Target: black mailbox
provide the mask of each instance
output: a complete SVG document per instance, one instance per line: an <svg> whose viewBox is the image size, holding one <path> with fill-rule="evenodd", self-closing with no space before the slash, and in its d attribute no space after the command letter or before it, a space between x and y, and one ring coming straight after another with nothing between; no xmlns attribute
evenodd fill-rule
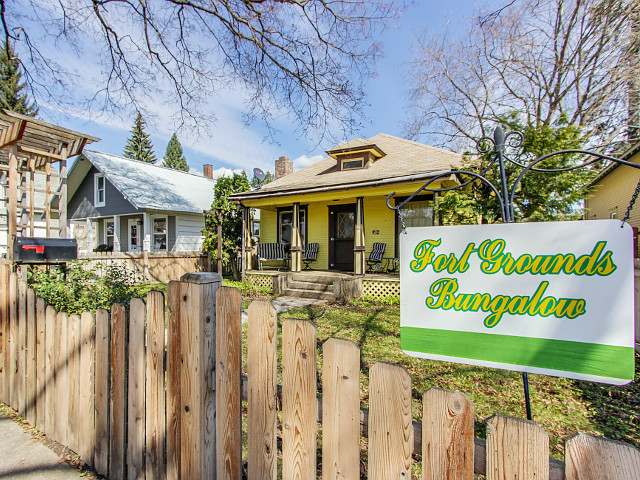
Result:
<svg viewBox="0 0 640 480"><path fill-rule="evenodd" d="M30 263L59 263L68 261L77 260L77 239L51 238L23 237L16 237L13 248L13 260L17 262Z"/></svg>

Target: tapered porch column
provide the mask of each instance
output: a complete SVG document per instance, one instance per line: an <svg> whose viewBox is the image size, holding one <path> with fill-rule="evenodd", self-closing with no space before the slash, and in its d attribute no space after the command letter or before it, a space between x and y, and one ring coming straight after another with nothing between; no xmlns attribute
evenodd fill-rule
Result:
<svg viewBox="0 0 640 480"><path fill-rule="evenodd" d="M251 233L250 210L249 208L243 206L243 262L245 270L252 270L252 250Z"/></svg>
<svg viewBox="0 0 640 480"><path fill-rule="evenodd" d="M365 243L364 220L364 216L363 197L356 197L356 204L355 232L354 239L354 273L357 275L364 275L366 263L365 254Z"/></svg>
<svg viewBox="0 0 640 480"><path fill-rule="evenodd" d="M300 272L301 270L302 244L300 226L300 205L297 201L293 206L291 241L291 247L290 251L291 255L291 272Z"/></svg>

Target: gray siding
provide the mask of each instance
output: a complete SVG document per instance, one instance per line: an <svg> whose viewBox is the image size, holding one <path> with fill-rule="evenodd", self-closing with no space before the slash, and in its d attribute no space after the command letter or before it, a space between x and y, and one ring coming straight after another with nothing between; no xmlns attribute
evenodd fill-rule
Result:
<svg viewBox="0 0 640 480"><path fill-rule="evenodd" d="M94 207L94 174L99 173L93 165L68 203L68 218L73 219L92 218L104 216L119 215L139 212L109 181L105 179L105 207Z"/></svg>
<svg viewBox="0 0 640 480"><path fill-rule="evenodd" d="M174 247L176 239L176 216L168 216L168 226L167 251L172 251Z"/></svg>

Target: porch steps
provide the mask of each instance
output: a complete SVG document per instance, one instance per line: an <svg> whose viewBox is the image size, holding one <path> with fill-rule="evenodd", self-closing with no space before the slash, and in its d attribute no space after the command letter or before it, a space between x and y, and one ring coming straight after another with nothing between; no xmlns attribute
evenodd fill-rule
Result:
<svg viewBox="0 0 640 480"><path fill-rule="evenodd" d="M288 288L293 289L305 290L324 291L328 291L333 292L333 285L326 283L317 283L309 281L290 281L288 284Z"/></svg>
<svg viewBox="0 0 640 480"><path fill-rule="evenodd" d="M287 288L283 290L283 295L304 298L308 298L326 300L331 300L335 299L333 291L328 291L308 290Z"/></svg>
<svg viewBox="0 0 640 480"><path fill-rule="evenodd" d="M333 283L336 279L335 276L318 274L312 274L306 273L300 274L294 273L283 292L286 295L303 298L331 300L335 298L334 294Z"/></svg>

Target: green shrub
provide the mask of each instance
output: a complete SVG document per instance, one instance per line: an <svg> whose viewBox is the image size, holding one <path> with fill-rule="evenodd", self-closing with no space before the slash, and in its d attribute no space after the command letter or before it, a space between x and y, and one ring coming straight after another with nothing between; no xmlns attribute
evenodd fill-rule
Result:
<svg viewBox="0 0 640 480"><path fill-rule="evenodd" d="M79 314L85 311L95 311L99 308L109 309L113 303L121 303L128 305L132 297L136 296L136 290L133 284L133 276L120 266L114 265L103 266L89 263L85 261L68 262L67 267L52 267L48 271L38 267L30 268L28 276L28 282L35 292L37 297L41 297L58 311L73 314Z"/></svg>
<svg viewBox="0 0 640 480"><path fill-rule="evenodd" d="M400 305L400 296L393 296L377 297L369 295L364 295L363 300L369 303L374 303L389 305Z"/></svg>

